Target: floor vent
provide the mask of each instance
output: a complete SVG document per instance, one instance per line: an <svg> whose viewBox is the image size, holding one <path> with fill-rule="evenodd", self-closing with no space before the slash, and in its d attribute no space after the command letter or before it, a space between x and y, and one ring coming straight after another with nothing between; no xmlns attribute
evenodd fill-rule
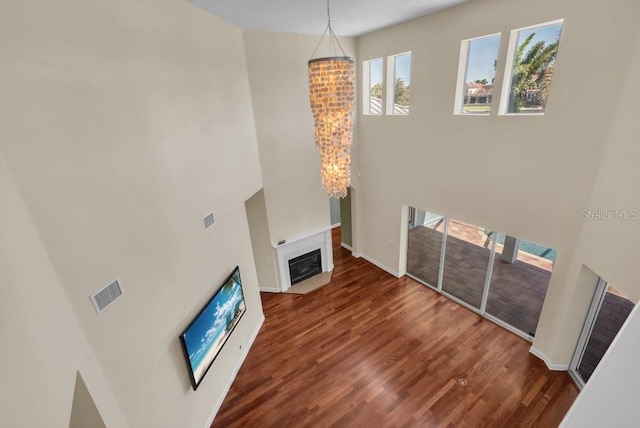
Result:
<svg viewBox="0 0 640 428"><path fill-rule="evenodd" d="M114 280L114 281L103 288L91 296L91 299L95 309L97 312L99 314L105 310L108 306L124 294L118 280Z"/></svg>

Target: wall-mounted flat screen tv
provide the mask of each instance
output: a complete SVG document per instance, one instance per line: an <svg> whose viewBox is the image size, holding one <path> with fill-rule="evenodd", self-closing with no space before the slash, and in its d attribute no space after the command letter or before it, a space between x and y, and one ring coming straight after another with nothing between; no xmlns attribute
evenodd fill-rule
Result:
<svg viewBox="0 0 640 428"><path fill-rule="evenodd" d="M195 391L242 316L247 311L243 293L239 267L236 267L180 336L180 340L186 360L192 386Z"/></svg>

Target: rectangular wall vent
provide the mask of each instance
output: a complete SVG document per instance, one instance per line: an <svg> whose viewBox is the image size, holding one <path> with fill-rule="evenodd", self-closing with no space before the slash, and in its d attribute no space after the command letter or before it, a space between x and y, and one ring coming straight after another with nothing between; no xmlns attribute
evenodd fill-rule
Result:
<svg viewBox="0 0 640 428"><path fill-rule="evenodd" d="M208 215L203 219L204 221L205 230L211 227L215 222L214 216L212 212L211 214Z"/></svg>
<svg viewBox="0 0 640 428"><path fill-rule="evenodd" d="M123 295L123 291L118 280L115 280L91 296L91 300L97 313L99 314L103 311L111 304Z"/></svg>

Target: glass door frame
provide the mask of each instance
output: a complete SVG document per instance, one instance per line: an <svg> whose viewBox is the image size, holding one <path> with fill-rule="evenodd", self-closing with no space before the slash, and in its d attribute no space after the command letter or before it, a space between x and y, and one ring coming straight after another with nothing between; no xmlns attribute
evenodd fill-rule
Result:
<svg viewBox="0 0 640 428"><path fill-rule="evenodd" d="M485 273L484 286L480 307L478 308L449 293L442 288L444 272L444 266L446 254L446 244L449 227L449 217L443 216L444 221L438 273L438 282L436 285L430 284L423 280L413 275L406 269L406 275L445 296L451 300L499 325L500 326L530 342L533 342L533 336L502 320L486 312L486 307L490 289L496 250L497 238L498 233L494 231L490 236L491 247L487 269ZM417 208L408 206L414 209L413 213L417 212ZM407 230L410 226L407 223Z"/></svg>
<svg viewBox="0 0 640 428"><path fill-rule="evenodd" d="M599 278L592 300L590 307L588 312L578 341L571 361L569 367L568 373L580 390L585 386L585 382L577 371L586 350L588 341L594 328L597 317L604 301L607 290L608 283L603 279Z"/></svg>

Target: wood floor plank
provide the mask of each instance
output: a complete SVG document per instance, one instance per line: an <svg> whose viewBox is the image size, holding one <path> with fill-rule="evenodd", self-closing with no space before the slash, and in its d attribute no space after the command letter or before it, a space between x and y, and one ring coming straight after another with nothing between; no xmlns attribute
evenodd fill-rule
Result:
<svg viewBox="0 0 640 428"><path fill-rule="evenodd" d="M329 284L306 295L262 293L262 301L266 320L213 423L213 427L277 426L350 427L557 426L577 395L577 390L566 373L549 371L544 363L529 353L529 343L408 277L396 278L364 260L353 258L348 251L339 246L339 229L334 229L334 275Z"/></svg>

